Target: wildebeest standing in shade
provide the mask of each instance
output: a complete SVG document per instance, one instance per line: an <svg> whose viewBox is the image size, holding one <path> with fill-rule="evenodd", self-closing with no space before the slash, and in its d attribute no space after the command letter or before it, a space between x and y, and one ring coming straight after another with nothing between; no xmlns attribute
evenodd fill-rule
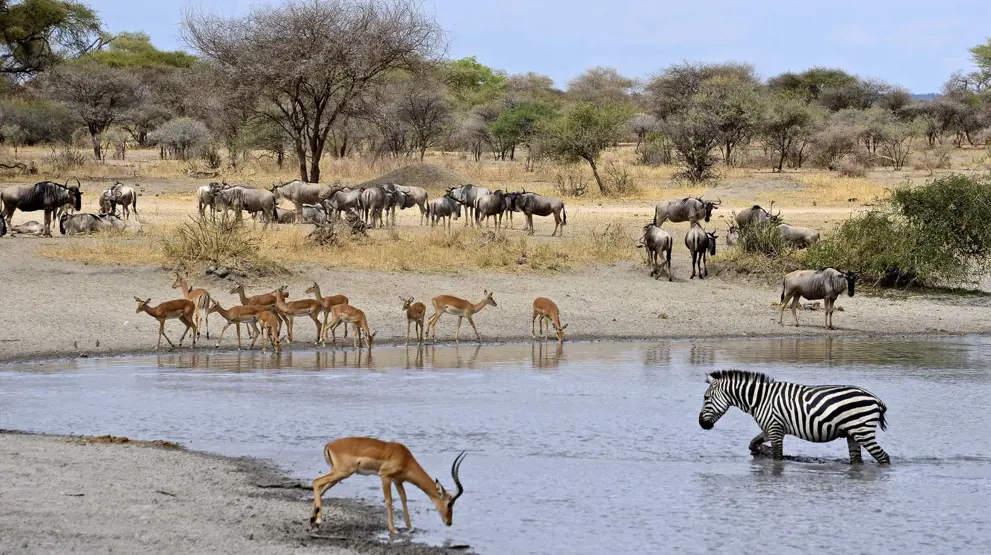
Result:
<svg viewBox="0 0 991 555"><path fill-rule="evenodd" d="M560 229L560 236L563 236L563 230L565 225L567 225L567 217L564 203L559 199L549 197L545 197L535 193L529 193L525 192L516 198L515 204L517 209L525 215L527 223L526 228L532 236L534 233L533 216L548 216L553 215L555 220L555 228L551 235L552 236L558 235Z"/></svg>
<svg viewBox="0 0 991 555"><path fill-rule="evenodd" d="M781 305L779 324L783 324L783 315L788 301L793 299L791 306L791 310L795 323L795 327L799 325L796 310L801 297L811 300L823 299L825 306L825 324L828 329L833 329L833 314L835 306L835 301L844 290L853 298L855 290L855 284L857 277L854 272L845 272L830 268L819 270L797 270L786 275L783 280L783 288L780 301Z"/></svg>
<svg viewBox="0 0 991 555"><path fill-rule="evenodd" d="M7 225L12 225L12 218L14 211L18 209L24 212L44 210L45 237L51 237L51 226L54 213L61 207L70 203L77 211L81 209L81 199L80 182L76 178L77 184L69 187L68 180L65 185L50 181L45 181L30 185L22 185L9 187L0 192L0 202Z"/></svg>
<svg viewBox="0 0 991 555"><path fill-rule="evenodd" d="M660 226L667 220L675 223L686 222L695 222L701 220L710 222L712 211L718 208L721 203L720 198L715 202L705 201L700 197L687 197L679 200L671 200L657 204L655 208L654 225Z"/></svg>

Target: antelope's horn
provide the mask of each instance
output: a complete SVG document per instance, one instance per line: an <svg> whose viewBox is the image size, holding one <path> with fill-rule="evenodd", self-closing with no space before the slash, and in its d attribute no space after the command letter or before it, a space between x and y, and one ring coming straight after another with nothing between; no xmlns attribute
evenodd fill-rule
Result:
<svg viewBox="0 0 991 555"><path fill-rule="evenodd" d="M466 455L466 451L462 451L455 460L452 466L452 478L455 484L457 491L451 499L450 504L453 505L458 498L464 493L464 489L459 478L459 471L460 465Z"/></svg>

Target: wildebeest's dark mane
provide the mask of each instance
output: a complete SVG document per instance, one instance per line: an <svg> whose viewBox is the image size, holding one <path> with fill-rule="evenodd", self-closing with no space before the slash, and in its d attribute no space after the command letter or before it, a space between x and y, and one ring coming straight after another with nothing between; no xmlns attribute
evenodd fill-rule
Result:
<svg viewBox="0 0 991 555"><path fill-rule="evenodd" d="M754 210L763 210L761 206L757 204L756 204L751 207Z"/></svg>
<svg viewBox="0 0 991 555"><path fill-rule="evenodd" d="M757 372L733 369L727 370L720 370L709 373L709 375L713 380L734 379L762 383L773 383L775 380L771 377L763 373Z"/></svg>

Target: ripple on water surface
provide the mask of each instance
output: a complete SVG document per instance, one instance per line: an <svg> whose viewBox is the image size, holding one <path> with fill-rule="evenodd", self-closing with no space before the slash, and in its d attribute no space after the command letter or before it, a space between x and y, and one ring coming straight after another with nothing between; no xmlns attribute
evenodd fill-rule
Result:
<svg viewBox="0 0 991 555"><path fill-rule="evenodd" d="M544 344L376 349L371 355L348 350L273 354L200 352L0 366L0 427L52 433L106 434L175 440L192 449L269 458L304 480L327 471L320 451L327 440L347 435L368 435L405 442L431 474L450 485L449 466L458 450L470 452L461 471L467 493L458 501L453 528L443 527L431 504L418 492L411 492L410 507L421 541L468 543L484 553L677 552L681 553L810 552L991 553L991 518L987 511L991 482L991 418L983 400L991 397L991 340L963 337L946 339L860 339L848 338ZM868 388L887 403L889 428L878 441L893 456L891 468L847 465L845 443L813 444L786 437L785 452L799 460L781 463L751 459L746 446L757 430L751 418L733 409L708 433L697 426L706 370L738 368L767 372L778 379L807 383L850 383ZM330 490L329 497L359 497L382 503L379 480L355 477ZM301 505L301 522L309 511Z"/></svg>

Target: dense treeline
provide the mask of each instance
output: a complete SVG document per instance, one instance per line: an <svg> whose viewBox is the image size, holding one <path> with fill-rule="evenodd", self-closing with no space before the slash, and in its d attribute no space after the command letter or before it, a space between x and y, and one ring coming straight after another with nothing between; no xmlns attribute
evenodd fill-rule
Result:
<svg viewBox="0 0 991 555"><path fill-rule="evenodd" d="M601 151L620 142L635 142L638 163L679 165L681 176L694 182L718 177L720 167L740 165L770 167L778 171L810 165L856 176L877 165L900 170L913 155L929 170L947 164L949 146L991 144L991 41L971 49L975 71L951 75L937 99L918 102L902 87L823 67L763 78L747 63L675 64L645 78L633 79L604 66L589 69L559 90L548 77L533 73L508 74L471 59L444 60L444 31L411 0L291 0L275 7L255 7L244 17L226 18L193 11L186 15L181 34L193 53L160 51L141 33L104 34L94 11L72 0L0 0L0 72L0 139L9 147L89 141L95 158L126 157L128 147L159 147L162 158L203 158L214 166L239 167L253 153L266 152L280 164L294 164L303 180L320 181L320 161L326 157L383 156L421 158L431 147L462 151L474 159L523 160L529 169L540 157L587 163L603 193L620 185L597 167Z"/></svg>

